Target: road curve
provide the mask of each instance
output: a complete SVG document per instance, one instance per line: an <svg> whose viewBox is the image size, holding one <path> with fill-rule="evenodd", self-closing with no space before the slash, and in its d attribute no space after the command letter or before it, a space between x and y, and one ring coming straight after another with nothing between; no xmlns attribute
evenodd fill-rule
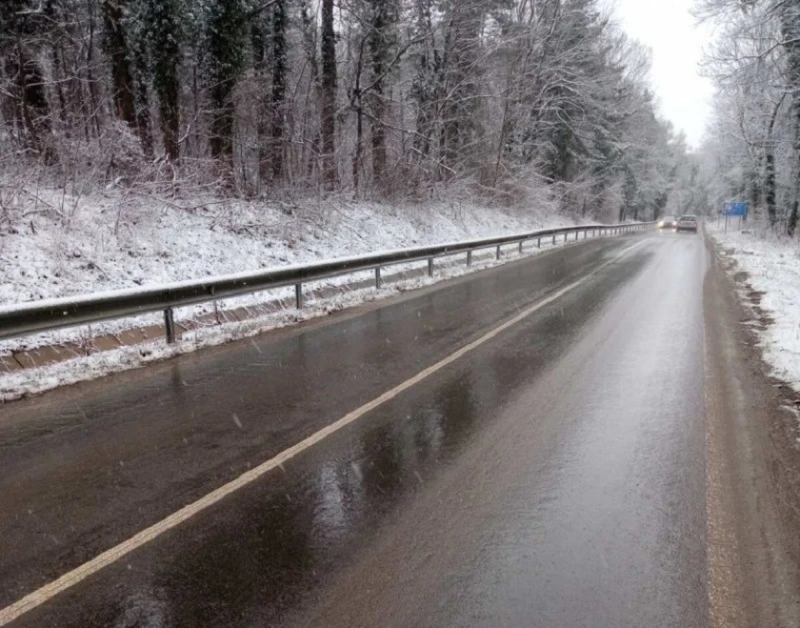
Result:
<svg viewBox="0 0 800 628"><path fill-rule="evenodd" d="M499 626L708 626L720 601L713 593L729 567L717 551L718 529L708 533L707 472L707 356L704 300L707 254L701 237L667 233L588 241L316 323L184 357L168 363L0 407L0 608L6 607L169 516L362 407L355 419L188 519L15 618L19 626ZM376 405L364 406L393 388L399 391Z"/></svg>

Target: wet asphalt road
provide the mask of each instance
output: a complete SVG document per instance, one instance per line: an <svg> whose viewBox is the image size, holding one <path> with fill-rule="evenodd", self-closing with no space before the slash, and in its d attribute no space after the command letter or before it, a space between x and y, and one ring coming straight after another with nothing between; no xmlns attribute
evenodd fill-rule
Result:
<svg viewBox="0 0 800 628"><path fill-rule="evenodd" d="M231 345L0 408L0 609L344 416L636 244L635 248L572 290L248 486L19 618L19 626L708 626L706 555L703 294L706 254L701 237L671 234L596 240L554 251L332 320Z"/></svg>

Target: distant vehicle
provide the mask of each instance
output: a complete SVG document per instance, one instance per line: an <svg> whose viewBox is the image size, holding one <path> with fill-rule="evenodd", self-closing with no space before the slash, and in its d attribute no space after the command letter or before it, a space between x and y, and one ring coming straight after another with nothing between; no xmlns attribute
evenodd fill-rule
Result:
<svg viewBox="0 0 800 628"><path fill-rule="evenodd" d="M665 216L659 221L657 225L659 229L672 229L676 228L677 224L677 219L672 216Z"/></svg>
<svg viewBox="0 0 800 628"><path fill-rule="evenodd" d="M697 232L698 228L698 218L694 215L683 215L678 219L676 227L676 231L686 231Z"/></svg>

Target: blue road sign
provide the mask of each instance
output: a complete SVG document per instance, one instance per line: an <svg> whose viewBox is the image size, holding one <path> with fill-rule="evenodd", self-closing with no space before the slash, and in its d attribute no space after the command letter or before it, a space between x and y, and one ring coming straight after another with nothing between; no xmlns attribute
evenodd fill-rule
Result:
<svg viewBox="0 0 800 628"><path fill-rule="evenodd" d="M738 202L729 202L724 204L723 210L722 214L728 216L738 216L745 217L748 213L749 204L746 202L736 201Z"/></svg>

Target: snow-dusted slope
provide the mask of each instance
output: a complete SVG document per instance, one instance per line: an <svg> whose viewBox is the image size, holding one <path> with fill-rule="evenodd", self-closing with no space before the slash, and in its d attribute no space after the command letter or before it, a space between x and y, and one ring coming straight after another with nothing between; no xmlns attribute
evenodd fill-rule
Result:
<svg viewBox="0 0 800 628"><path fill-rule="evenodd" d="M755 291L763 292L758 306L773 319L760 334L762 340L765 360L773 367L775 376L800 391L800 248L796 241L780 238L759 224L750 224L742 232L732 225L727 233L712 223L708 231L722 246L724 252L736 261L738 269L748 273L748 282Z"/></svg>
<svg viewBox="0 0 800 628"><path fill-rule="evenodd" d="M513 211L469 205L441 203L418 206L393 207L379 204L310 201L291 206L250 202L183 201L179 203L141 199L132 202L113 196L81 201L63 200L58 194L37 194L46 201L18 213L8 225L0 225L0 305L60 296L166 283L403 247L503 234L565 224L569 221L542 210Z"/></svg>

